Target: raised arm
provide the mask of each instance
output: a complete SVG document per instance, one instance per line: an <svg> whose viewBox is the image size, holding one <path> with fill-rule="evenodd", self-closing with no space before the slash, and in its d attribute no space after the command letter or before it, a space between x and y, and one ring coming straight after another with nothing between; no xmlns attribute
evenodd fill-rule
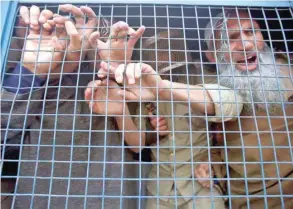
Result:
<svg viewBox="0 0 293 209"><path fill-rule="evenodd" d="M116 68L107 65L107 63L102 62L101 66L105 71L109 71L109 73L113 73L115 78L117 82L125 85L126 89L119 92L121 95L125 95L125 99L129 100L142 101L155 101L156 99L163 100L168 100L179 101L187 105L189 101L193 111L199 111L204 114L213 115L215 114L215 110L213 102L209 94L206 89L200 86L196 86L183 84L179 83L171 82L167 80L162 80L155 70L150 66L146 64L135 63L131 63L127 65L121 65Z"/></svg>
<svg viewBox="0 0 293 209"><path fill-rule="evenodd" d="M125 22L119 21L111 26L109 37L101 37L106 34L101 34L97 31L91 34L89 41L92 48L91 53L88 54L88 59L90 59L92 64L96 63L96 65L98 72L98 78L104 78L107 76L107 72L103 68L99 68L101 61L104 61L108 64L116 68L119 64L124 63L129 63L131 59L133 52L134 46L143 34L145 30L145 26L141 26L137 31L132 28ZM111 77L113 75L108 75Z"/></svg>
<svg viewBox="0 0 293 209"><path fill-rule="evenodd" d="M46 85L46 80L56 78L60 72L60 66L64 53L66 43L58 38L55 30L55 26L46 23L53 15L52 11L46 10L40 11L39 7L33 6L31 8L21 7L20 12L21 19L18 20L29 27L28 34L18 31L17 34L26 36L22 52L22 62L18 64L15 68L3 73L4 79L1 91L1 144L19 144L23 142L25 134L34 120L33 115L40 113L44 88L41 87ZM72 50L78 49L78 37L74 36L77 32L72 22L66 22L65 28L61 31L57 30L59 36L65 36L69 35L70 39L68 43ZM9 150L6 146L4 152Z"/></svg>
<svg viewBox="0 0 293 209"><path fill-rule="evenodd" d="M138 129L133 120L129 112L129 110L125 100L123 98L118 92L121 91L119 86L113 81L109 80L109 81L105 80L101 81L94 81L89 84L85 92L85 99L89 105L89 107L93 113L106 115L114 117L117 123L119 130L124 131L124 138L125 142L129 145L131 150L134 152L138 152L140 151L139 147L145 145L145 132Z"/></svg>

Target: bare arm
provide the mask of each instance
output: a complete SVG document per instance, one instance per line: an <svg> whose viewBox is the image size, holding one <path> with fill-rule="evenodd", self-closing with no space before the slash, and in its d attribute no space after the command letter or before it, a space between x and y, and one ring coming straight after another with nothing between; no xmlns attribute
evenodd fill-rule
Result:
<svg viewBox="0 0 293 209"><path fill-rule="evenodd" d="M102 80L96 80L98 81L93 81L88 84L88 87L85 92L85 99L88 104L90 109L95 113L102 114L114 115L114 117L117 123L119 130L124 131L124 139L129 146L137 146L137 148L129 148L134 152L138 152L140 151L139 147L145 145L145 132L141 132L135 124L130 114L127 104L123 102L124 98L117 93L120 91L118 84L113 81L109 80L109 81L105 80L101 81ZM103 102L107 100L109 101L107 103Z"/></svg>
<svg viewBox="0 0 293 209"><path fill-rule="evenodd" d="M162 80L159 87L160 91L158 93L159 99L162 100L169 100L184 102L182 103L187 105L190 100L190 104L193 111L199 111L204 114L206 113L209 115L214 115L215 113L215 108L212 100L208 92L203 88L199 86L189 85L184 84L180 83L171 82L167 80Z"/></svg>
<svg viewBox="0 0 293 209"><path fill-rule="evenodd" d="M124 95L127 100L142 101L156 101L158 95L160 100L169 100L178 101L182 102L187 105L190 100L191 102L191 108L195 111L201 111L204 115L205 111L208 115L215 115L215 108L212 100L208 92L203 88L199 86L195 86L172 82L166 80L162 80L155 70L150 66L146 64L135 63L131 63L126 66L123 63L116 68L109 66L105 62L101 62L101 67L105 72L109 71L115 74L115 78L117 83L121 83L125 82L126 89L122 91L120 95ZM140 78L142 79L141 86L140 85Z"/></svg>
<svg viewBox="0 0 293 209"><path fill-rule="evenodd" d="M132 147L130 147L131 150L136 153L140 152L141 149L138 147L146 145L145 144L145 140L146 136L145 132L140 131L136 125L135 125L133 120L131 116L130 115L128 107L126 105L125 109L125 113L123 116L119 117L120 116L115 117L118 127L119 130L123 130L124 132L124 139L126 143L130 146L135 146L138 148Z"/></svg>

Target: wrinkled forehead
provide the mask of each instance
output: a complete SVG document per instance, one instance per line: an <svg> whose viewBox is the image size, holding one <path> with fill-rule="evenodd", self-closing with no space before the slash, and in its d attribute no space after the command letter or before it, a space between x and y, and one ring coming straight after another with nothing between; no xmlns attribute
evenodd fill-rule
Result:
<svg viewBox="0 0 293 209"><path fill-rule="evenodd" d="M227 18L227 28L230 29L236 29L234 30L240 29L240 24L241 26L241 27L245 29L246 28L251 28L258 29L260 28L259 25L256 20L255 20L248 14L249 13L245 11L241 11L235 12L237 11L234 11L230 12L228 17Z"/></svg>
<svg viewBox="0 0 293 209"><path fill-rule="evenodd" d="M232 10L227 10L223 13L220 13L207 24L204 37L205 37L205 41L207 44L208 48L212 48L212 43L213 35L214 33L215 39L219 39L223 41L228 40L228 39L227 35L229 35L232 33L236 32L236 33L242 30L254 28L254 30L256 30L260 29L259 25L256 21L252 19L251 15L245 10L234 10L230 9ZM216 43L216 48L219 48L220 43ZM227 33L227 29L228 29L228 33Z"/></svg>

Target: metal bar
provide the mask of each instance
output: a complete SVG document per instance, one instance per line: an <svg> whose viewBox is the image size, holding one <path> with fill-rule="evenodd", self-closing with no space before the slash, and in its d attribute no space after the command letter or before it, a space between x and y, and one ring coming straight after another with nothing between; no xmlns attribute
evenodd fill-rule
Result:
<svg viewBox="0 0 293 209"><path fill-rule="evenodd" d="M226 138L226 132L225 134L226 129L225 126L226 128L223 118L223 110L221 106L221 114L223 129L224 144L225 146L224 150L225 154L225 159L228 159L228 154ZM229 166L227 162L225 168L226 166L227 180L226 178L227 184L227 192L230 198L231 192L230 178L229 170ZM213 41L213 43L215 62L218 63L218 59L219 60L216 53L217 48L216 45L216 41ZM211 9L209 8L208 10L210 18L209 19L209 20L214 26ZM212 27L212 38L215 39L216 35L213 26ZM219 91L220 103L221 104L223 104L221 96L222 93L221 93L220 89L216 89ZM220 73L220 72L218 64L216 66L216 70L218 76ZM230 208L232 207L232 202L231 198L228 199ZM219 76L217 78L217 83L220 83Z"/></svg>
<svg viewBox="0 0 293 209"><path fill-rule="evenodd" d="M217 1L208 0L206 1L187 0L185 1L180 2L180 4L187 5L208 5L229 6L255 6L276 7L289 7L293 4L289 1L260 1L246 0L245 2L241 1L231 1L233 0ZM140 3L139 4L173 4L178 5L178 2L171 2L167 0L150 1L148 0L142 0L138 2ZM117 0L108 1L104 0L92 0L91 3L108 4L121 4L121 1ZM64 0L46 0L42 3L68 3L68 1ZM39 0L19 0L20 3L40 3ZM124 3L122 4L137 4L139 3L135 0L127 0L122 2ZM81 0L80 0L71 0L71 3L79 3L81 4L85 2Z"/></svg>
<svg viewBox="0 0 293 209"><path fill-rule="evenodd" d="M155 35L154 33L155 41L155 49L157 49L158 49L158 31L156 25L157 27L157 15L156 8L157 8L154 4L154 19ZM158 54L157 50L155 52L155 62L156 68L158 71ZM157 171L157 176L159 177L160 169L159 158L156 163ZM158 178L155 180L157 181L157 185L156 190L157 194L159 194L160 188L159 178ZM158 107L156 111L157 111L157 115L160 116L159 100L156 101L156 106ZM157 205L156 209L159 209L159 202L160 197L158 196L157 196L156 201ZM156 134L157 138L157 144L159 144L159 133ZM159 155L159 148L157 148L157 152L156 153L158 157ZM157 89L156 96L158 98L159 93ZM158 85L158 84L156 81L156 85L158 90Z"/></svg>
<svg viewBox="0 0 293 209"><path fill-rule="evenodd" d="M142 193L144 188L142 188L142 154L139 154L139 162L141 162L139 165L139 173L138 197L139 195L138 202L138 209L142 209L143 207L141 199L141 193ZM142 130L142 120L145 120L145 118L142 118L142 109L143 105L141 97L141 93L140 95L139 110L139 130ZM142 20L142 7L141 4L139 8L140 16L140 25L143 25ZM140 142L139 153L142 153L142 149L143 150L141 142L142 142L142 135L140 134L139 138ZM139 55L140 63L142 63L142 47L141 47L139 51ZM142 92L141 78L140 81L140 92ZM140 41L140 46L142 46L142 40L141 38ZM146 133L148 132L145 132L145 142L146 140ZM129 13L128 16L129 17L130 17ZM145 190L144 192L146 192Z"/></svg>
<svg viewBox="0 0 293 209"><path fill-rule="evenodd" d="M103 183L102 194L104 197L105 193L105 187L106 165L107 160L106 158L107 138L107 133L105 133L104 140L104 147L105 145L104 153L103 174ZM106 105L105 112L106 110L105 119L105 130L109 129L108 128L108 100L106 101ZM112 26L113 24L113 13L114 7L112 4L111 11L111 19L110 21ZM102 199L102 209L104 209L105 203L105 201L103 197ZM111 60L109 58L107 62L108 66L109 68L111 64ZM106 94L106 98L108 98L109 92L108 88L107 87ZM107 79L107 86L109 86L109 79ZM109 47L108 52L109 50L109 54L110 53L112 49ZM112 40L110 37L110 45L111 46ZM108 72L108 76L110 75Z"/></svg>
<svg viewBox="0 0 293 209"><path fill-rule="evenodd" d="M255 118L254 122L256 127L257 133L258 143L259 145L260 161L263 162L262 152L262 148L259 132L258 124ZM238 17L238 22L240 33L241 34L243 33L243 31L239 15L239 11L237 10L236 9L237 19ZM247 60L247 58L245 46L244 41L241 35L241 43L243 47L245 60ZM254 102L253 98L251 85L249 85L250 96L252 101ZM265 171L264 173L263 163L261 166L261 174L263 178L264 176ZM262 180L264 190L264 194L266 194L266 187L264 179L263 182ZM253 106L253 117L256 116L256 111L254 105ZM265 207L268 207L267 199L265 197ZM250 209L249 198L247 198L247 199L247 204ZM246 66L246 69L248 69L248 64L249 63L245 62ZM256 43L255 36L254 37L254 43ZM250 78L250 76L251 75L247 74L248 78ZM259 56L257 56L258 62L259 60ZM247 193L248 191L248 187L246 187ZM254 29L252 29L254 33L255 35ZM243 150L244 152L245 148L245 146ZM251 23L253 26L252 20ZM250 83L253 81L249 81ZM264 89L263 85L262 88L263 89ZM255 50L257 50L256 48Z"/></svg>
<svg viewBox="0 0 293 209"><path fill-rule="evenodd" d="M78 72L63 73L65 63L71 63L64 58L68 52L65 50L60 73L53 73L51 68L54 61L49 62L49 76L60 75L58 84L49 86L49 78L45 84L43 99L33 99L31 90L28 99L22 100L15 97L11 99L3 98L2 102L12 102L11 110L0 115L8 118L8 126L1 128L5 140L12 132L21 132L23 140L25 132L29 131L38 137L32 144L13 144L4 140L3 147L1 170L4 162L19 162L16 185L16 189L13 194L2 194L15 197L11 207L16 207L16 198L29 198L29 208L35 208L35 202L40 198L45 198L47 203L46 208L52 208L55 197L61 197L65 199L65 208L70 208L70 198L79 198L83 200L82 207L86 209L90 198L95 198L101 200L102 204L101 208L107 208L107 200L120 200L118 208L124 208L124 202L130 199L138 199L138 208L143 208L144 204L142 199L154 198L158 208L162 197L174 200L174 205L179 206L181 200L185 198L191 198L193 208L198 208L195 202L207 197L212 202L220 198L229 198L230 209L234 200L238 198L243 198L247 208L252 208L253 198L263 198L265 208L269 208L269 198L280 198L280 207L285 208L287 197L292 199L293 195L283 192L281 182L286 181L292 181L293 177L285 177L282 173L282 166L288 166L292 164L293 152L290 148L290 160L279 160L277 151L281 149L285 151L291 146L291 136L293 132L290 128L293 116L286 114L285 106L290 105L290 101L280 101L283 116L270 114L268 107L275 103L266 99L262 102L254 100L252 86L237 89L235 80L240 78L233 74L229 75L233 81L234 90L247 90L254 104L258 105L264 103L266 115L257 115L257 109L252 105L252 115L241 115L233 116L238 130L230 130L228 126L224 121L227 117L224 112L223 107L226 103L221 99L223 91L217 88L213 89L219 92L221 108L221 123L223 127L223 131L213 130L209 127L208 119L215 117L211 115L192 115L190 99L185 102L189 115L182 115L175 113L175 106L183 102L175 101L149 101L157 105L156 116L163 116L171 121L169 134L174 138L168 146L159 144L159 132L154 130L142 130L142 120L146 120L148 115L143 114L144 102L141 96L138 103L139 107L137 113L131 116L140 121L137 125L139 133L151 133L157 136L157 145L151 146L142 146L141 134L139 138L140 144L136 146L125 146L123 142L125 134L133 131L127 130L125 118L125 107L122 114L123 120L123 130L115 130L108 124L115 115L106 113L100 116L105 118L104 130L96 129L92 125L95 115L92 109L85 113L79 113L78 106L85 101L77 96L81 89L88 88L85 84L80 83L83 75L90 75L95 81L95 74L91 72L82 72L82 66L94 62L94 70L98 61L96 56L90 60L82 60L82 53L87 52L82 49L79 61ZM233 54L240 51L231 49L231 39L229 35L230 30L227 24L223 24L227 38L217 38L213 26L211 40L215 49L217 40L228 41L228 50L221 51L229 54L230 61L224 63L215 55L216 62L207 62L202 55L206 52L217 53L213 50L203 48L201 34L206 28L200 25L206 21L215 21L214 16L215 9L223 12L225 17L238 22L239 30L242 35L243 30L241 22L248 19L252 25L254 20L264 21L265 28L256 31L268 32L268 36L264 41L269 42L271 54L281 56L283 52L274 52L273 43L283 41L287 58L292 53L291 44L293 40L288 35L293 29L286 26L287 21L293 20L292 8L282 7L285 4L293 4L287 1L275 7L271 5L265 8L240 7L237 3L230 2L236 12L236 17L226 17L225 13L227 1L219 7L205 6L185 6L189 1L176 5L159 5L160 1L153 4L144 5L138 4L129 5L127 1L125 5L101 4L92 6L101 13L106 8L104 17L110 17L112 25L115 18L124 18L127 22L134 18L140 25L149 19L151 23L146 28L155 32L154 37L154 48L135 48L135 52L140 58L131 62L148 62L153 64L158 71L160 64L166 64L170 67L174 63L183 64L186 72L167 72L171 82L176 80L174 76L186 78L188 97L191 98L191 90L195 89L191 82L192 78L202 78L204 85L208 79L215 75L205 75L204 68L211 64L215 65L216 77L216 83L220 82L220 65L226 65L232 69L237 62L232 60ZM176 174L179 165L190 165L193 174L195 166L201 163L207 163L210 171L213 165L221 165L227 171L227 177L216 177L215 180L227 182L227 194L219 195L195 195L197 178L187 177L181 177ZM212 162L211 149L215 149L210 142L212 133L222 133L224 137L223 145L215 147L222 150L224 159L229 159L230 152L236 149L241 150L242 160L218 162ZM157 149L153 153L157 158L157 162L143 162L140 154L138 162L130 162L125 160L127 148L138 148L141 152L143 148ZM192 141L197 134L205 134L208 141L206 146L200 145L195 148L208 150L208 162L194 161ZM191 181L193 194L184 195L176 190L176 181ZM166 196L159 193L162 186L161 182L167 180L174 182L174 195ZM143 182L147 181L153 181L157 183L156 187L157 195L151 196L143 194ZM57 180L67 181L68 185L65 194L55 194L53 190L53 183ZM19 159L4 159L4 153L8 146L21 149ZM60 177L54 176L54 170L59 162L69 166L69 173ZM81 194L71 194L72 181L85 181L85 189L81 189ZM73 127L69 129L58 127L59 117L73 117L72 123ZM118 181L121 185L117 194L107 193L107 181ZM138 190L135 195L124 194L125 182L137 183ZM190 151L191 160L187 162L177 160L178 154L177 149L186 149ZM178 116L188 121L189 130L176 130L175 120ZM150 165L157 169L156 177L143 177L143 165ZM205 130L192 130L192 119L205 118ZM136 165L139 169L138 175L134 177L125 177L126 170L124 165ZM114 148L121 150L121 160L108 160L106 152ZM239 165L243 166L244 175L236 178L229 173L230 166ZM100 194L91 194L89 190L91 181L101 181L102 185ZM252 181L260 182L263 189L262 194L251 194L249 189ZM232 181L244 181L243 194L232 193ZM73 113L61 112L58 104L64 102L74 102ZM32 180L32 191L19 192L20 180ZM191 145L177 145L175 135L188 134ZM71 134L71 144L57 144L58 133ZM102 176L94 177L90 175L90 165L103 165ZM26 124L29 117L41 116L40 127L30 128ZM59 148L64 149L70 149L70 159L60 160L55 156ZM73 172L75 163L79 163L86 168L86 174L81 177L76 177ZM88 149L84 160L76 160L72 151L76 148ZM77 82L75 86L62 85L62 76L77 76ZM50 164L51 170L49 176L39 176L38 171L43 163ZM32 159L25 159L22 151L24 147L36 150L37 156ZM115 145L108 145L109 134L120 134L122 142ZM75 97L67 99L61 98L61 90L66 88L75 90ZM118 178L107 176L107 166L120 165L121 169L116 170ZM96 100L93 91L91 101L112 102L123 102L123 106L128 105L124 94L123 100L116 101L108 99L108 88L106 94L106 99ZM49 181L48 193L43 193L37 190L39 180ZM91 156L93 148L98 148L104 150L103 157L97 160L92 160ZM170 166L171 171L175 174L171 177L160 177L162 165ZM103 143L96 145L91 145L91 138L97 133L104 134ZM259 161L250 161L247 157L247 149L255 149L259 156ZM242 126L242 120L251 118L256 130L245 130ZM25 117L23 126L14 128L11 124L12 117ZM26 175L19 170L27 162L35 165L31 174ZM80 134L88 134L86 143L81 145L74 144L75 136ZM284 129L275 130L271 120L283 118L284 116ZM244 138L245 134L253 134L256 138L256 144L252 146L247 146ZM160 158L162 149L168 149L175 155L165 162ZM278 193L271 194L266 187L268 181L277 182ZM26 111L18 113L12 113L18 102L27 102ZM89 128L85 130L77 125L79 117L86 117L89 122ZM29 105L34 102L42 102L39 113L30 113ZM171 113L163 115L160 111L159 106L164 103L171 104ZM53 131L53 146L42 142L44 135ZM239 143L232 145L227 141L229 134L239 134ZM52 158L42 159L42 148L52 148ZM261 77L261 92L266 93L275 90L265 89L264 81L272 77L267 75ZM288 60L288 64L279 64L274 60L273 66L276 73L278 68L291 67L292 61ZM57 103L54 113L46 112L46 102L53 102ZM259 176L250 176L249 166L260 166ZM187 64L196 64L201 67L199 75L193 74ZM270 135L273 145L262 145L262 134ZM276 175L269 177L266 173L266 168L269 164L276 168ZM172 55L176 53L184 53L184 61L173 61ZM288 145L276 143L279 134L288 138ZM172 41L184 41L183 49L173 49ZM266 130L260 130L258 119L268 121L268 126ZM183 30L183 37L171 37L171 30ZM53 88L57 89L57 98L45 98ZM143 52L154 52L152 60L144 60ZM198 60L188 60L188 53L199 53ZM269 161L263 155L267 149L272 150L273 155ZM280 24L280 28L270 29L270 21L276 21ZM245 40L238 38L234 40L240 42L244 49L244 56L247 61L245 45ZM242 18L239 11L243 9L248 10L249 18ZM46 118L55 118L54 125L46 127ZM47 4L41 4L42 8L56 9L57 5ZM257 77L249 74L241 75L250 82ZM192 30L199 37L189 38L187 34L188 30ZM292 73L288 76L277 76L276 80L292 79ZM263 14L263 18L251 16L253 11L257 11ZM196 42L199 46L189 49L188 41ZM162 39L168 42L167 46L161 49L159 43ZM169 34L167 38L158 36L160 31L165 31ZM19 61L8 60L9 64L22 64L23 58ZM166 61L161 60L159 53L163 53L168 57ZM144 37L140 39L140 47L149 38ZM280 95L285 91L278 83L278 91ZM275 13L277 17L265 15L267 11ZM197 24L193 27L187 24L194 19ZM9 48L7 52L19 52L22 50ZM14 76L12 72L5 72L2 76ZM153 15L145 14L145 8L149 9ZM207 113L208 101L203 101L204 106ZM139 85L140 90L152 88ZM275 38L273 34L277 32L282 36ZM259 66L272 64L262 64L257 56ZM236 107L240 105L235 94ZM209 4L207 2L198 2L197 5ZM200 9L206 10L205 14L200 14ZM15 176L9 175L2 178L12 178ZM137 9L136 13L131 13L133 8ZM252 32L255 36L256 30L252 27ZM37 40L44 40L42 34ZM108 59L108 65L115 61ZM193 9L191 14L185 9ZM257 42L254 36L253 42L256 46ZM214 178L206 178L212 183ZM43 52L39 47L36 53ZM289 13L283 17L283 11ZM10 27L11 31L19 27ZM250 65L245 61L246 69ZM90 52L97 54L97 49ZM213 187L207 188L212 193ZM159 91L157 87L156 92L158 98ZM109 53L114 49L110 46ZM122 49L127 51L127 45ZM214 202L211 207L216 208ZM264 1L262 4L271 4ZM124 64L127 64L125 55ZM28 41L26 36L23 41ZM178 25L172 23L178 21ZM171 91L175 87L171 85ZM293 89L285 89L292 92ZM251 2L252 6L257 3Z"/></svg>
<svg viewBox="0 0 293 209"><path fill-rule="evenodd" d="M37 156L35 169L34 174L34 176L37 176L37 171L39 166L39 162L40 150L41 146L42 132L44 120L45 117L41 117L40 126L38 141ZM33 182L32 193L32 198L30 202L30 209L33 209L34 197L36 185L36 182L37 178L34 178ZM52 65L52 62L50 62L48 76L48 78L46 82L46 86L48 86L49 82L51 69ZM43 102L42 109L42 110L41 114L43 115L45 111L45 102ZM44 99L46 99L48 90L48 88L45 88ZM53 54L52 58L54 56L54 52L53 50ZM43 28L42 28L40 33L42 32ZM54 161L52 161L52 164L54 164ZM50 198L49 200L49 206L50 204ZM38 50L38 54L40 51L41 50ZM39 39L42 39L42 36L40 36L41 38ZM46 10L46 6L45 4L45 8ZM57 122L57 117L56 120ZM52 171L53 173L53 168Z"/></svg>
<svg viewBox="0 0 293 209"><path fill-rule="evenodd" d="M173 169L174 174L173 178L174 188L174 195L177 197L178 195L176 179L177 178L176 175L177 174L176 169L176 149L175 128L174 117L172 117L171 134L172 138L173 158L174 161L173 162L175 165ZM171 46L170 39L170 29L169 25L170 23L169 14L168 5L166 5L166 10L168 33L168 47L169 53L168 51L169 61L169 66L170 68L172 66L171 59L172 61L170 47ZM169 71L171 84L170 88L173 89L173 83L172 75L171 71ZM171 112L173 116L174 114L174 106L173 101L171 104ZM179 198L175 198L175 208L178 208L178 199ZM171 101L175 100L173 98L173 94L171 94Z"/></svg>
<svg viewBox="0 0 293 209"><path fill-rule="evenodd" d="M285 207L285 203L284 202L282 188L280 178L280 173L278 163L278 158L275 147L275 142L274 140L275 138L273 134L273 131L271 122L269 118L270 116L270 112L269 114L267 100L265 95L265 91L263 85L263 79L261 79L262 83L263 93L265 99L266 111L267 111L269 128L271 132L270 134L271 136L274 152L275 163L278 177L278 183L280 192L281 204L283 208ZM270 44L271 52L273 57L273 61L274 69L276 73L276 77L277 75L276 62L274 57L273 44L272 46L271 36L269 32L268 35L270 40ZM284 114L284 122L286 125L287 126L286 118L286 114L284 104L281 100L282 105L282 109ZM282 98L280 90L280 84L278 80L278 89L280 96L280 98ZM265 20L266 27L269 29L269 25L267 21ZM266 16L266 15L264 10L262 7L262 12L264 16L265 18ZM290 142L290 135L288 141ZM260 155L262 154L261 152ZM292 154L292 151L291 152Z"/></svg>
<svg viewBox="0 0 293 209"><path fill-rule="evenodd" d="M87 197L89 181L90 177L89 178L90 166L92 162L91 159L91 154L90 150L91 146L91 140L93 129L92 130L93 116L93 111L91 107L90 109L90 116L89 114L90 119L89 123L90 123L89 133L88 142L88 161L86 179L85 195L84 202L84 209L87 209ZM97 57L96 55L94 59L93 71L95 71L95 70L97 66ZM98 19L98 23L97 28L98 32L101 26L100 25L101 21L101 17L99 15ZM94 91L92 91L91 100L94 100ZM97 55L98 51L98 49L96 48L94 53ZM96 80L95 79L95 74L93 74L92 81ZM101 5L99 8L99 13L97 14L101 14Z"/></svg>
<svg viewBox="0 0 293 209"><path fill-rule="evenodd" d="M54 125L53 144L52 158L51 169L51 176L49 190L48 206L47 209L49 209L51 206L51 201L53 184L54 172L55 160L56 142L57 129L58 125L57 126L58 121L58 117L54 114L55 118L56 117ZM62 64L61 65L61 71L59 75L60 76L57 88L58 86L57 98L56 103L60 102L61 98L60 100L62 76L64 73L64 68L66 61L65 62L68 51L66 47L65 51ZM56 105L56 114L59 112L59 105ZM60 11L58 6L57 14L60 14ZM46 87L48 88L48 84Z"/></svg>
<svg viewBox="0 0 293 209"><path fill-rule="evenodd" d="M190 86L189 77L189 71L187 62L188 58L187 52L186 35L185 31L186 31L185 27L184 14L183 6L181 6L181 12L182 26L184 42L185 58L185 63L186 77L188 88L188 97L190 97L190 91L189 84ZM193 150L193 146L192 139L193 141L192 124L191 117L189 117L189 125L190 151L191 167L191 171L190 171L193 177L195 169L194 168L194 162L193 155L194 157ZM195 187L195 183L193 180L192 183L193 195L194 197L192 198L193 204L192 203L194 209L196 206L195 200L196 192ZM191 105L189 100L187 105L189 110L191 110ZM208 142L209 140L209 135L207 138ZM177 147L176 145L176 149L178 149ZM194 85L193 83L192 85Z"/></svg>
<svg viewBox="0 0 293 209"><path fill-rule="evenodd" d="M120 208L123 208L123 190L124 166L123 162L124 164L125 153L124 155L125 149L125 144L124 140L125 136L125 132L123 131L122 134L121 141L122 145L121 160L122 166L121 164L121 169L120 194ZM123 126L122 130L124 130L125 130L125 110L127 105L126 103L125 94L124 92L123 103L123 115L122 122ZM124 53L124 63L126 67L127 65L127 54L128 48L127 41L127 37L125 37L124 48L125 46ZM128 22L128 8L126 5L126 22ZM126 88L126 82L124 82L124 88ZM133 147L132 144L131 147Z"/></svg>
<svg viewBox="0 0 293 209"><path fill-rule="evenodd" d="M39 59L40 51L42 37L41 33L42 35L43 28L41 28L39 37L37 38L38 42L37 47L37 53L36 60L33 73L33 77L31 85L31 90L34 82L35 82L37 70L37 63ZM27 115L29 111L29 105L33 93L32 89L29 93L29 96L27 102L26 112L25 114ZM25 131L22 131L21 136L21 146L24 143ZM19 180L19 178L17 178L15 186L14 195L14 197L17 191ZM23 125L23 130L26 126L27 120L28 117L25 117ZM18 172L17 176L19 176L20 171L20 167L21 163L19 163L18 166ZM22 157L22 149L20 149L19 159L23 158ZM15 198L13 198L12 205L12 209L14 206L15 202ZM22 70L19 77L19 86L20 88L20 78L21 80ZM25 38L24 46L26 46L26 43L27 39L26 39ZM16 95L18 94L19 90L19 87L18 89ZM27 38L27 35L26 37ZM22 69L22 66L21 67Z"/></svg>
<svg viewBox="0 0 293 209"><path fill-rule="evenodd" d="M12 103L9 115L8 116L7 126L6 129L3 142L4 140L3 149L1 155L1 159L4 159L4 157L6 146L6 140L8 136L9 127L10 125L12 115L13 117L12 111L13 113L13 108L15 105L15 103L17 100L15 96L12 101ZM2 77L1 88L2 90L3 86L2 85L3 83L5 75L5 72L4 70L3 73L1 73L1 75L4 74ZM3 163L0 164L1 171L2 171ZM20 84L20 75L19 77L19 81L18 81L19 83L18 88L21 86L19 86ZM28 34L28 28L26 28L26 34ZM6 66L5 66L3 62L3 69L5 69ZM23 56L21 56L21 63L23 59ZM20 92L19 91L19 88L17 91L16 93ZM10 99L9 101L11 101ZM26 42L26 39L25 40Z"/></svg>
<svg viewBox="0 0 293 209"><path fill-rule="evenodd" d="M1 47L1 75L3 80L3 74L5 71L6 66L5 64L6 62L9 49L9 46L11 42L11 37L13 33L13 27L9 27L15 22L16 18L17 9L18 3L17 1L2 1L0 2L1 6L1 29L0 33Z"/></svg>
<svg viewBox="0 0 293 209"><path fill-rule="evenodd" d="M263 179L267 180L271 180L282 179L280 180L289 179L293 179L293 177L279 177L281 178L273 177L266 177ZM3 161L10 162L36 162L33 160L5 160ZM261 180L264 178L260 177L251 177L250 180ZM187 177L179 177L176 179L181 180L187 180L191 178ZM64 179L68 180L68 177L53 177L53 179ZM74 162L83 164L87 164L89 162L83 161L74 161ZM259 162L247 162L247 164L255 165L259 164ZM19 177L28 178L26 179L33 178L35 177L31 176L25 176L19 175ZM161 178L159 179L166 180L172 180L175 178L171 177L170 178L164 177L166 178ZM119 162L105 162L108 164L122 164ZM41 162L48 163L52 161L48 160L39 160L39 162ZM289 162L280 162L280 164L284 164L284 165L288 164L290 165L293 163ZM191 163L188 162L182 162L178 161L178 163L187 165ZM229 146L229 148L242 148L242 146ZM267 162L262 163L264 164L268 164L275 163L275 161L269 161ZM103 177L90 177L90 179L103 179ZM72 177L72 179L86 179L83 177ZM118 178L116 178L107 177L104 179L109 180L107 179L114 180ZM236 164L243 163L241 162L231 162L230 165ZM104 163L104 161L95 161L94 163L98 164L100 163ZM60 159L59 163L67 163L71 161L61 161ZM242 178L230 178L233 180L242 180ZM52 177L38 177L40 178L45 179L49 179ZM96 148L104 148L104 146L93 146ZM221 162L215 162L212 164L224 164ZM173 164L172 162L166 162L166 164L174 165ZM107 146L107 148L113 148L117 146L115 146ZM123 162L126 164L131 164L134 162ZM178 148L188 148L190 147L186 147L178 146ZM226 178L217 178L220 180L226 180ZM253 147L249 146L246 148L259 148L257 147ZM144 162L147 164L154 164L151 162ZM169 148L169 146L164 146L161 148ZM205 161L197 161L200 163L205 163ZM264 148L272 148L274 147L270 147L264 146ZM158 178L147 178L156 180ZM200 148L204 148L206 147L200 146L198 147ZM131 178L126 178L124 179L129 179L135 181ZM224 146L220 146L219 148L224 148ZM123 146L118 146L119 149ZM287 147L280 147L283 148L289 148ZM62 146L56 146L59 147L64 147ZM12 176L7 176L10 177L14 177ZM85 146L80 146L83 147ZM140 163L135 163L138 164Z"/></svg>

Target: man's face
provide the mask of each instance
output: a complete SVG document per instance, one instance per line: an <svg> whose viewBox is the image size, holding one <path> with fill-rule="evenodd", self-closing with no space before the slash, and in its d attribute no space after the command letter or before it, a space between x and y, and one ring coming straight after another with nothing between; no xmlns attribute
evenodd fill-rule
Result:
<svg viewBox="0 0 293 209"><path fill-rule="evenodd" d="M232 62L238 70L243 71L252 71L256 69L258 64L258 57L257 51L262 51L264 47L264 42L262 34L259 26L257 22L250 19L250 16L245 12L243 11L238 13L239 15L238 17L236 13L232 13L229 17L227 23L227 27L228 31L225 30L220 32L225 33L222 37L226 37L228 40L226 41L229 50L224 49L223 55L226 62L230 63ZM217 46L219 47L219 51L222 51L221 46ZM218 37L221 37L220 34L218 34Z"/></svg>
<svg viewBox="0 0 293 209"><path fill-rule="evenodd" d="M259 25L255 22L250 21L248 13L239 12L239 18L247 18L239 21L241 22L241 30L239 26L239 22L236 14L230 14L227 24L228 31L221 29L215 33L216 37L224 39L228 35L230 42L228 43L221 41L216 42L217 54L217 68L219 75L219 84L233 89L242 96L244 103L244 112L252 115L254 107L256 111L267 111L271 114L279 113L282 109L281 101L288 101L288 94L286 90L286 79L282 79L283 73L279 65L275 65L275 60L272 49L264 42L263 37L259 29ZM216 58L206 55L210 61L216 61ZM227 34L219 34L224 32Z"/></svg>

